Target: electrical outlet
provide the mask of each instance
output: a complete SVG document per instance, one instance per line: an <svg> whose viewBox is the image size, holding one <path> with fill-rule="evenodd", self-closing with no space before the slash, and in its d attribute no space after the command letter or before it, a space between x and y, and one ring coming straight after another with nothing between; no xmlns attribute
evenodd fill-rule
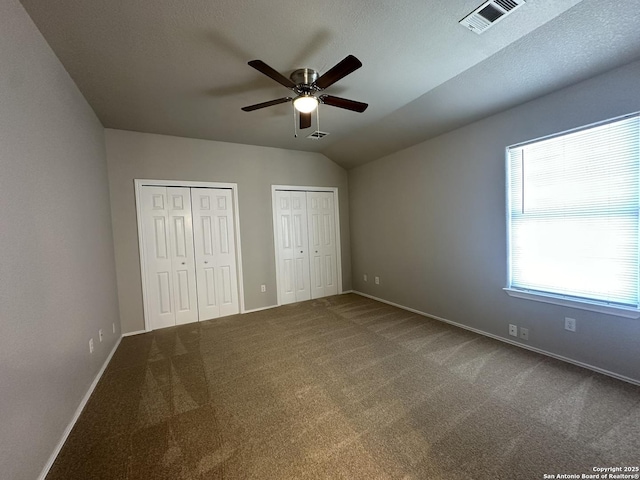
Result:
<svg viewBox="0 0 640 480"><path fill-rule="evenodd" d="M363 276L363 278L364 282L368 282L368 275L365 273Z"/></svg>
<svg viewBox="0 0 640 480"><path fill-rule="evenodd" d="M529 329L521 327L520 330L520 338L524 340L528 340L529 338Z"/></svg>
<svg viewBox="0 0 640 480"><path fill-rule="evenodd" d="M380 283L380 278L379 276L375 276L374 279L376 285L379 285Z"/></svg>
<svg viewBox="0 0 640 480"><path fill-rule="evenodd" d="M89 343L89 349L91 354L93 353L94 349L94 343L93 338L90 338Z"/></svg>
<svg viewBox="0 0 640 480"><path fill-rule="evenodd" d="M576 319L567 317L565 317L565 330L573 332L577 331L576 330Z"/></svg>
<svg viewBox="0 0 640 480"><path fill-rule="evenodd" d="M509 325L509 335L517 337L518 335L518 330L516 325L510 324Z"/></svg>
<svg viewBox="0 0 640 480"><path fill-rule="evenodd" d="M112 323L112 331L114 335L116 332L116 328L115 323Z"/></svg>
<svg viewBox="0 0 640 480"><path fill-rule="evenodd" d="M261 288L261 291L262 293L266 292L266 285L262 284L260 288Z"/></svg>
<svg viewBox="0 0 640 480"><path fill-rule="evenodd" d="M99 335L99 341L102 342L103 340L103 330L101 329L100 328L98 333Z"/></svg>

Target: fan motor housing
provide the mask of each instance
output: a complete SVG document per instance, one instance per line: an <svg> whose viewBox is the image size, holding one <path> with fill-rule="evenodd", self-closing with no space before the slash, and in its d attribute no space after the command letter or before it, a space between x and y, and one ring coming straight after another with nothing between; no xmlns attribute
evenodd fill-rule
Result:
<svg viewBox="0 0 640 480"><path fill-rule="evenodd" d="M290 79L297 85L311 85L319 78L319 74L316 70L305 68L294 70L290 75Z"/></svg>

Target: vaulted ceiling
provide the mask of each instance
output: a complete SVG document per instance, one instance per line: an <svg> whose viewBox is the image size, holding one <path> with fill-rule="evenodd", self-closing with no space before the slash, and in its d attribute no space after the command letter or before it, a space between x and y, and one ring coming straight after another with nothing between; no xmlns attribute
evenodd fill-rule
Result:
<svg viewBox="0 0 640 480"><path fill-rule="evenodd" d="M531 0L479 36L457 22L481 4L482 0L433 1L335 0L308 2L289 0L150 0L128 1L100 0L20 0L105 127L324 153L345 168L354 167L593 75L640 58L640 0ZM362 114L327 106L320 106L320 129L331 134L319 141L305 138L314 128L294 138L294 123L291 103L251 112L240 111L243 106L287 96L289 91L247 65L249 60L260 59L285 75L302 66L324 72L350 53L362 60L363 67L327 89L326 93L365 102L371 106Z"/></svg>

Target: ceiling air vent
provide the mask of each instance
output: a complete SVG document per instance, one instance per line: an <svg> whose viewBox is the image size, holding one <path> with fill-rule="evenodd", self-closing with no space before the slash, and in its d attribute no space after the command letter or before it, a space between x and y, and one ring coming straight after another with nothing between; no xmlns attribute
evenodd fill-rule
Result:
<svg viewBox="0 0 640 480"><path fill-rule="evenodd" d="M484 3L463 19L459 23L474 32L480 34L525 3L525 0L491 0Z"/></svg>
<svg viewBox="0 0 640 480"><path fill-rule="evenodd" d="M330 134L328 132L316 131L307 136L307 138L316 139L320 139Z"/></svg>

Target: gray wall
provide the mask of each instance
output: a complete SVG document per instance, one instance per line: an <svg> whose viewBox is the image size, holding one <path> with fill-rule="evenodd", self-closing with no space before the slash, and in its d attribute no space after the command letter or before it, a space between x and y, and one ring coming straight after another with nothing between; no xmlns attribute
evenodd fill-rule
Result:
<svg viewBox="0 0 640 480"><path fill-rule="evenodd" d="M37 478L60 440L64 431L120 334L103 127L17 0L0 1L0 118L0 322L0 477L13 480ZM90 356L88 342L91 336L96 342L96 350ZM105 329L105 340L99 344L97 337L99 328ZM113 322L116 326L116 336L112 332Z"/></svg>
<svg viewBox="0 0 640 480"><path fill-rule="evenodd" d="M505 146L639 110L638 80L640 76L640 61L586 81L349 171L353 288L359 291L497 335L508 338L508 324L513 323L530 329L530 345L635 379L640 381L640 320L627 319L510 297L502 290L506 281L505 170ZM578 332L571 333L564 330L564 316L577 318ZM372 275L380 275L381 285L374 285ZM369 274L369 282L363 282L363 273Z"/></svg>
<svg viewBox="0 0 640 480"><path fill-rule="evenodd" d="M271 184L338 187L340 208L343 290L351 289L347 172L321 154L262 147L106 129L106 137L119 300L123 332L143 331L144 325L134 189L134 179L182 180L237 183L238 187L242 257L244 281L245 306L248 310L277 304L276 279L271 202ZM260 292L260 284L266 284L267 290L264 294Z"/></svg>

